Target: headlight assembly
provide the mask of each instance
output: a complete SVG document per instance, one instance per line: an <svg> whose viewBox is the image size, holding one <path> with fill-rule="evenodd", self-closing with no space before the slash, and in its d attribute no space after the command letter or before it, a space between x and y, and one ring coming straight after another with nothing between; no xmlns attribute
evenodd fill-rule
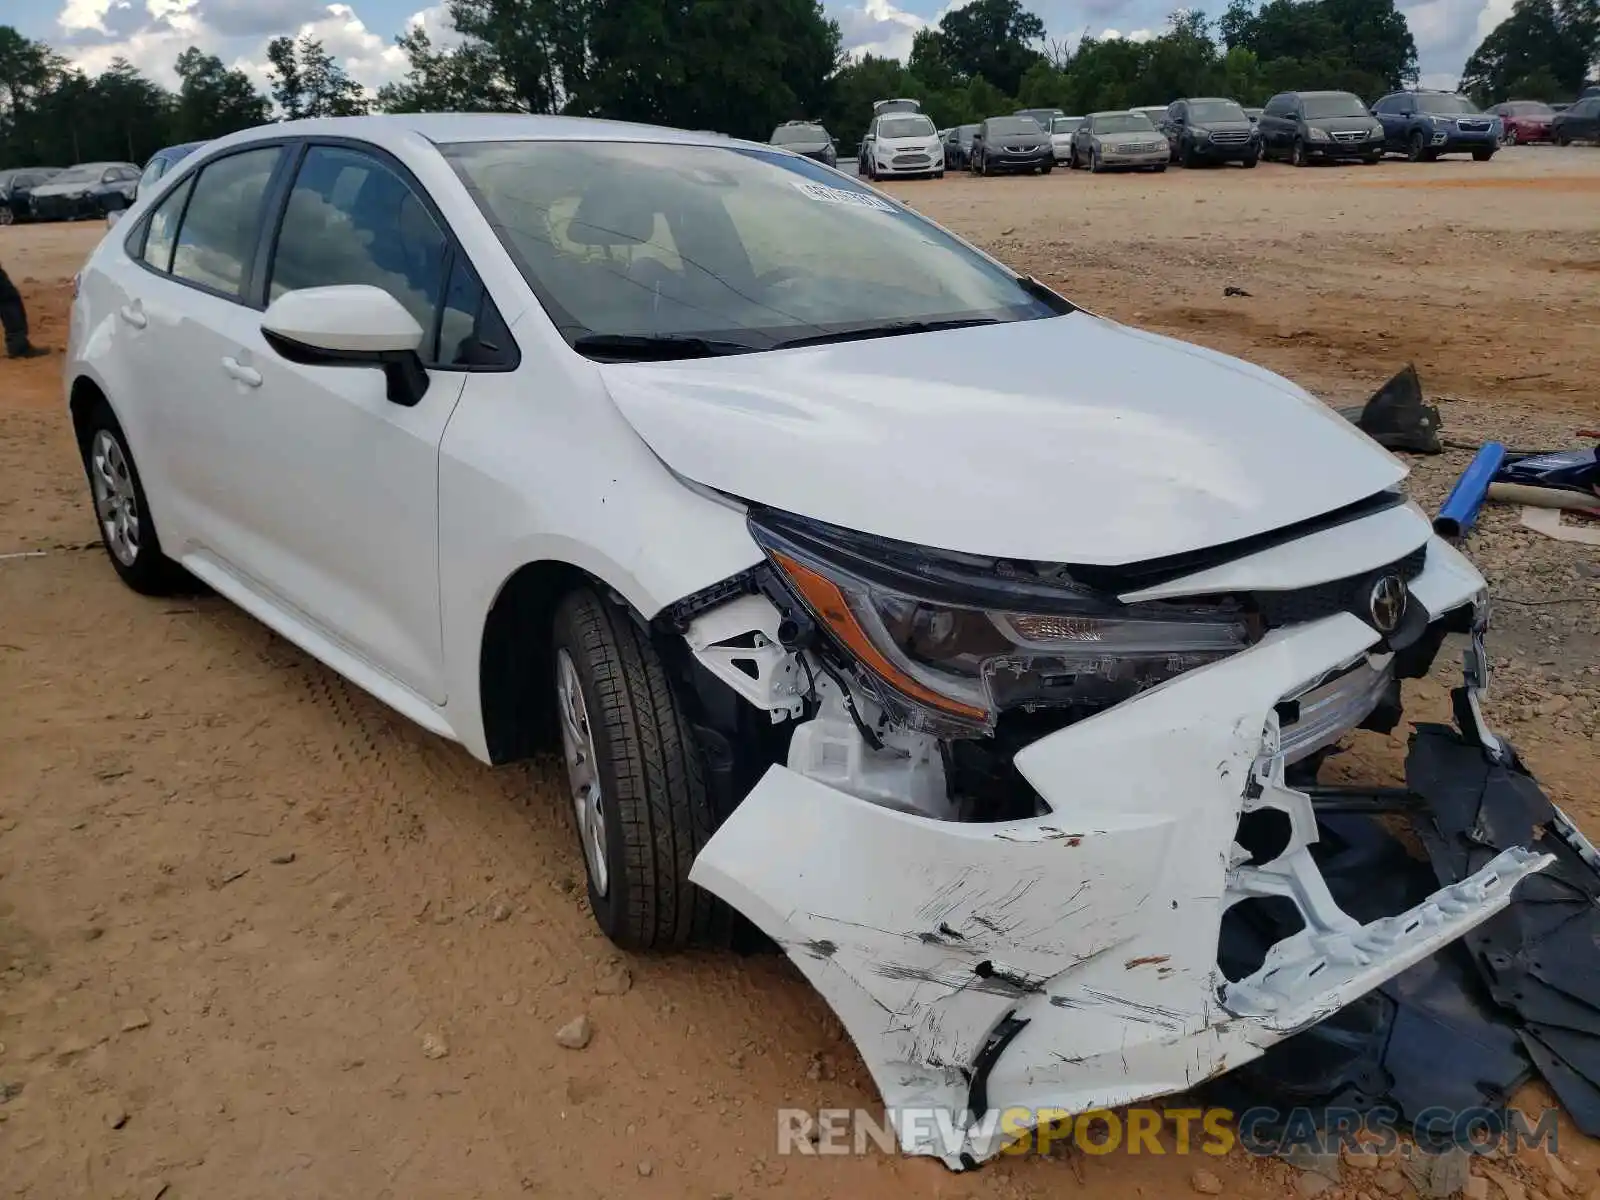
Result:
<svg viewBox="0 0 1600 1200"><path fill-rule="evenodd" d="M1123 605L1085 589L1053 567L1001 562L929 550L789 518L752 517L751 530L786 583L836 649L852 661L887 709L917 727L939 731L992 729L1002 710L1069 707L1088 715L1182 673L1233 654L1250 644L1252 623L1233 601Z"/></svg>
<svg viewBox="0 0 1600 1200"><path fill-rule="evenodd" d="M1329 138L1328 132L1318 127L1310 127L1308 131L1309 139L1314 142L1327 142Z"/></svg>

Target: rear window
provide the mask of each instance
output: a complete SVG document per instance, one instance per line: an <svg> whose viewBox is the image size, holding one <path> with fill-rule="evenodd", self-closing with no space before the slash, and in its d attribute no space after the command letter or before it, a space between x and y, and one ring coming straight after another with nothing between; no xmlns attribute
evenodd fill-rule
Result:
<svg viewBox="0 0 1600 1200"><path fill-rule="evenodd" d="M801 126L782 126L775 131L771 140L774 145L787 145L801 143L811 143L827 141L828 136L823 128L817 125L805 125Z"/></svg>

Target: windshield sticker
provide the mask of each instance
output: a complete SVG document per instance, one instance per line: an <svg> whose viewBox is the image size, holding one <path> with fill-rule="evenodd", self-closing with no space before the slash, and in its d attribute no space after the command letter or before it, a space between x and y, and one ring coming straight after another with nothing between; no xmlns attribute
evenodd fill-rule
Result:
<svg viewBox="0 0 1600 1200"><path fill-rule="evenodd" d="M891 213L896 211L892 204L877 196L807 181L794 181L793 186L812 199L827 203L850 205Z"/></svg>

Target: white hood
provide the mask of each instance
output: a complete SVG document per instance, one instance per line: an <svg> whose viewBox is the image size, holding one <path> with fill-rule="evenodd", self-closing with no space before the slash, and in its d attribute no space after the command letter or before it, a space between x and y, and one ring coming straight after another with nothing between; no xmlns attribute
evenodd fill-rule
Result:
<svg viewBox="0 0 1600 1200"><path fill-rule="evenodd" d="M1057 318L685 362L604 365L600 369L615 403L653 451L679 474L741 498L856 530L937 548L1001 557L1114 566L1220 544L1311 518L1380 491L1403 478L1407 468L1342 418L1289 381L1236 359L1079 312Z"/></svg>

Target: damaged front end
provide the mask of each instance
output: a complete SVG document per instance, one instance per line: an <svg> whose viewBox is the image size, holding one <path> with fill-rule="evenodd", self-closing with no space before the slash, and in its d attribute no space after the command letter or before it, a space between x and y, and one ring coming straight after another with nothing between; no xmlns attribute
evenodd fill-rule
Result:
<svg viewBox="0 0 1600 1200"><path fill-rule="evenodd" d="M1393 492L1311 523L1219 549L1126 568L1061 568L927 551L769 512L750 516L769 563L670 612L703 677L722 681L738 720L704 730L713 771L743 760L747 779L730 783L721 826L695 861L690 880L720 897L782 947L839 1015L878 1085L906 1152L938 1155L954 1168L985 1160L1020 1131L986 1118L1011 1108L1076 1114L1184 1090L1253 1059L1463 935L1505 907L1517 882L1550 863L1550 856L1513 845L1409 909L1360 923L1340 909L1310 851L1319 834L1309 782L1323 753L1356 726L1391 729L1399 718L1399 680L1425 673L1448 632L1469 636L1462 719L1487 754L1501 753L1478 713L1487 607L1482 577ZM1294 906L1299 926L1246 966L1218 962L1225 914L1262 899ZM957 1144L918 1118L929 1110L949 1113Z"/></svg>

